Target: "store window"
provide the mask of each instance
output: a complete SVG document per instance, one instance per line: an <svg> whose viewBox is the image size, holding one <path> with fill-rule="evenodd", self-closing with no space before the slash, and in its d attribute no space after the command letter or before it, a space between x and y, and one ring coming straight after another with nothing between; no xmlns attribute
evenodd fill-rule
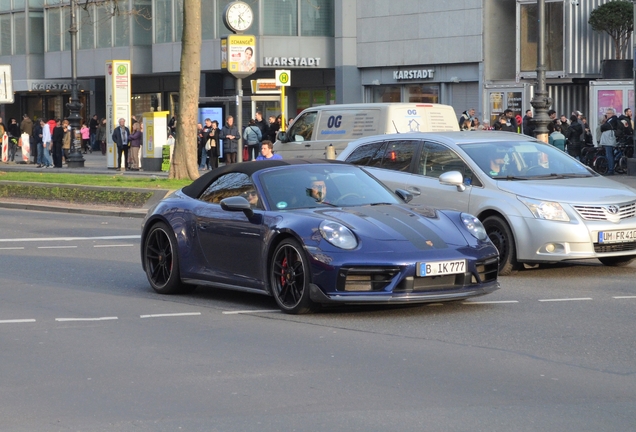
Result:
<svg viewBox="0 0 636 432"><path fill-rule="evenodd" d="M202 1L201 4L202 38L204 40L208 40L215 39L215 14L214 8L210 7L207 3Z"/></svg>
<svg viewBox="0 0 636 432"><path fill-rule="evenodd" d="M25 12L20 13L14 13L13 18L14 27L13 25L14 46L14 55L21 55L26 54L26 29Z"/></svg>
<svg viewBox="0 0 636 432"><path fill-rule="evenodd" d="M297 0L263 0L263 35L291 36L298 36L298 31L297 19L298 20Z"/></svg>
<svg viewBox="0 0 636 432"><path fill-rule="evenodd" d="M182 40L183 26L183 16L184 0L173 0L176 2L175 11L175 16L174 14L175 19L174 28L175 28L174 41L178 42Z"/></svg>
<svg viewBox="0 0 636 432"><path fill-rule="evenodd" d="M86 8L82 7L78 10L76 9L79 22L79 34L78 36L80 49L90 49L94 48L94 25L93 18L95 15L94 7L91 5L86 5Z"/></svg>
<svg viewBox="0 0 636 432"><path fill-rule="evenodd" d="M44 52L44 20L42 12L35 12L31 11L29 14L29 21L30 27L29 52L35 54L40 54Z"/></svg>
<svg viewBox="0 0 636 432"><path fill-rule="evenodd" d="M127 13L122 13L114 16L115 25L115 34L114 47L124 47L130 45L130 15Z"/></svg>
<svg viewBox="0 0 636 432"><path fill-rule="evenodd" d="M564 23L563 2L548 2L545 4L546 16L546 54L545 52L547 71L562 71L564 68L563 62L564 52L564 34L563 36ZM538 5L536 4L520 4L520 44L521 72L528 72L535 71L537 67L538 39L538 30L537 26L538 18Z"/></svg>
<svg viewBox="0 0 636 432"><path fill-rule="evenodd" d="M97 35L97 48L107 48L112 46L112 17L110 12L107 8L103 7L97 7L96 11Z"/></svg>
<svg viewBox="0 0 636 432"><path fill-rule="evenodd" d="M439 103L439 94L440 90L438 85L408 85L406 89L408 97L408 102L415 103Z"/></svg>
<svg viewBox="0 0 636 432"><path fill-rule="evenodd" d="M133 45L137 46L152 45L152 7L151 0L133 0L132 16L133 36Z"/></svg>
<svg viewBox="0 0 636 432"><path fill-rule="evenodd" d="M11 0L0 0L0 12L6 11L10 11L12 8L11 4Z"/></svg>
<svg viewBox="0 0 636 432"><path fill-rule="evenodd" d="M47 52L56 52L61 50L61 46L62 34L60 18L61 10L60 8L52 8L47 10L46 14L47 28Z"/></svg>
<svg viewBox="0 0 636 432"><path fill-rule="evenodd" d="M372 102L401 102L401 86L376 86L372 88Z"/></svg>
<svg viewBox="0 0 636 432"><path fill-rule="evenodd" d="M301 36L334 36L334 0L303 0L301 3Z"/></svg>
<svg viewBox="0 0 636 432"><path fill-rule="evenodd" d="M71 45L71 38L68 29L70 29L71 25L70 7L63 7L62 10L62 19L63 17L61 29L63 44L63 50L70 51Z"/></svg>
<svg viewBox="0 0 636 432"><path fill-rule="evenodd" d="M0 55L12 55L12 49L11 45L12 39L11 34L12 36L11 14L2 14L0 17Z"/></svg>

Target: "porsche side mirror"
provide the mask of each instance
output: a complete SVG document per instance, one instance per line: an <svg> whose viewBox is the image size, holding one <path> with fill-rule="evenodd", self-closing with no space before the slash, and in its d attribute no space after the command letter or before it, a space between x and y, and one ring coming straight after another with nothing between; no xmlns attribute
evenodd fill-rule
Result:
<svg viewBox="0 0 636 432"><path fill-rule="evenodd" d="M458 171L451 171L443 173L439 176L439 184L446 185L455 186L459 192L463 192L466 188L463 182L463 175Z"/></svg>
<svg viewBox="0 0 636 432"><path fill-rule="evenodd" d="M254 213L248 201L244 197L238 196L224 198L220 203L221 207L224 211L228 211L235 212L241 211L247 216L245 217L251 218L254 214Z"/></svg>
<svg viewBox="0 0 636 432"><path fill-rule="evenodd" d="M397 189L395 192L405 203L409 203L414 197L411 193L405 190L401 189Z"/></svg>

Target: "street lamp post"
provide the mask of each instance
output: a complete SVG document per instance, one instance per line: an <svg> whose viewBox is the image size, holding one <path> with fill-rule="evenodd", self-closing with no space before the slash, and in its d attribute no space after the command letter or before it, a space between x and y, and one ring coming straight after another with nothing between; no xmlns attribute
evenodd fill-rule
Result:
<svg viewBox="0 0 636 432"><path fill-rule="evenodd" d="M548 132L547 125L551 122L547 113L548 109L552 104L551 98L549 98L546 86L546 80L545 75L546 71L545 58L545 0L538 0L538 43L537 74L537 83L531 104L535 110L536 138L544 142L548 142Z"/></svg>
<svg viewBox="0 0 636 432"><path fill-rule="evenodd" d="M68 120L71 127L72 136L70 153L67 161L69 168L83 168L85 161L81 153L81 136L80 131L81 119L80 112L83 105L79 102L77 75L77 30L76 7L76 0L71 0L70 5L70 27L69 31L71 38L71 94L69 102L67 105L69 112Z"/></svg>

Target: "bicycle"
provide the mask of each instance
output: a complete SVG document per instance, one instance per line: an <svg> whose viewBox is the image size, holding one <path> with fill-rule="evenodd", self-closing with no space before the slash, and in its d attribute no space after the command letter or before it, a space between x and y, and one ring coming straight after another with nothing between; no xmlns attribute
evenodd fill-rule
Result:
<svg viewBox="0 0 636 432"><path fill-rule="evenodd" d="M613 150L614 154L614 172L618 174L623 174L627 172L627 161L628 157L625 153L630 146L633 154L633 144L625 142L628 140L621 140ZM609 170L609 162L605 153L605 149L603 146L597 154L593 162L593 169L600 174L606 174Z"/></svg>

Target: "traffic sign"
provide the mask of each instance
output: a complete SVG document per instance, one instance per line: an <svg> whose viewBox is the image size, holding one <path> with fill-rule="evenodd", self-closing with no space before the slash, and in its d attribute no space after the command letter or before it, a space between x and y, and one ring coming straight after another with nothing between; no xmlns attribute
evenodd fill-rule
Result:
<svg viewBox="0 0 636 432"><path fill-rule="evenodd" d="M275 77L277 86L290 86L291 84L291 74L290 70L276 70L276 75Z"/></svg>

